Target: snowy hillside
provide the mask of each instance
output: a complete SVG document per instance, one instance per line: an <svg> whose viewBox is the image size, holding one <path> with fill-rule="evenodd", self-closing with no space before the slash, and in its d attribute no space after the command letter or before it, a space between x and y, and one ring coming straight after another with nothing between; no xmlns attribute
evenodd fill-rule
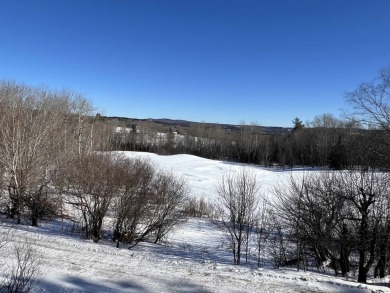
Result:
<svg viewBox="0 0 390 293"><path fill-rule="evenodd" d="M20 241L26 238L37 247L42 260L42 273L34 292L135 292L143 293L162 292L316 292L390 292L389 288L370 285L364 285L316 272L298 272L293 269L274 270L269 264L260 269L253 265L233 266L231 256L224 244L226 240L225 235L206 219L191 219L174 230L164 244L141 243L130 250L126 247L116 248L112 242L106 240L96 244L91 241L81 240L77 234L72 234L71 225L63 225L60 220L45 222L38 228L22 225L16 226L12 236L12 241ZM243 166L225 162L209 160L189 155L161 156L145 153L129 152L125 155L148 158L158 166L165 169L171 170L188 181L193 195L210 200L215 199L214 185L225 172L237 171ZM288 171L267 169L256 167L252 167L262 186L262 191L266 196L273 186L287 181L292 172ZM12 242L0 249L0 265L5 268L5 263L10 261ZM8 221L0 228L2 233L12 225ZM294 174L300 175L305 170L294 170Z"/></svg>
<svg viewBox="0 0 390 293"><path fill-rule="evenodd" d="M257 180L260 184L263 196L268 198L271 194L274 187L278 185L282 185L288 181L291 175L300 176L306 172L313 171L313 169L299 170L301 169L285 170L277 168L263 168L258 166L233 163L229 162L206 159L199 157L185 154L168 156L160 156L152 153L136 152L121 152L127 156L143 158L154 162L157 166L165 169L174 171L176 175L180 176L186 180L191 189L191 195L198 197L203 197L207 200L213 200L216 195L214 188L215 184L220 180L223 175L229 172L238 172L244 165L255 173Z"/></svg>

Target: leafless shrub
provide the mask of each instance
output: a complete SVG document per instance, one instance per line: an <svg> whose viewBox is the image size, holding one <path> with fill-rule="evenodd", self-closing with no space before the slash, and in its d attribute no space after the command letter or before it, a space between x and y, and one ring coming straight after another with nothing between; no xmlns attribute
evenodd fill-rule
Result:
<svg viewBox="0 0 390 293"><path fill-rule="evenodd" d="M34 248L33 244L26 240L21 243L16 243L13 248L13 252L14 258L13 262L9 266L5 273L5 277L3 281L0 285L0 292L15 293L26 293L31 291L34 287L41 272L40 271L41 263L39 254L35 248Z"/></svg>
<svg viewBox="0 0 390 293"><path fill-rule="evenodd" d="M118 248L120 243L132 243L137 237L139 226L148 211L152 195L151 188L152 181L155 175L155 167L148 161L136 158L123 160L120 165L121 173L121 186L117 194L113 199L113 207L115 220L114 225L113 241L116 241Z"/></svg>
<svg viewBox="0 0 390 293"><path fill-rule="evenodd" d="M319 268L323 267L324 263L328 263L335 273L346 276L352 271L352 260L354 256L358 256L358 281L365 283L369 272L376 262L375 274L383 278L389 263L389 212L390 203L387 195L390 188L388 178L388 174L365 170L361 171L352 170L337 172L325 172L314 175L297 178L292 177L288 185L275 191L277 202L275 209L284 233L291 233L292 237L289 241L289 251L294 252L286 260L286 264L295 259L298 270L303 264L304 269L308 260L313 259Z"/></svg>
<svg viewBox="0 0 390 293"><path fill-rule="evenodd" d="M10 237L11 237L13 232L11 228L7 227L2 223L0 223L0 249L6 245L9 241Z"/></svg>
<svg viewBox="0 0 390 293"><path fill-rule="evenodd" d="M91 153L75 159L74 164L71 164L69 169L65 170L62 184L65 188L69 203L81 212L84 226L84 234L87 239L92 239L97 242L101 237L100 233L103 224L103 220L111 203L112 198L119 188L118 179L117 158L114 158L108 154L100 153Z"/></svg>
<svg viewBox="0 0 390 293"><path fill-rule="evenodd" d="M162 239L172 228L186 218L186 214L184 214L184 204L187 198L187 189L185 181L177 178L171 173L156 170L150 162L138 159L125 160L122 165L121 187L113 200L115 219L113 240L117 242L117 247L119 247L119 243L131 243L135 245L139 242L147 239L152 240L156 243Z"/></svg>
<svg viewBox="0 0 390 293"><path fill-rule="evenodd" d="M185 204L185 210L184 208L185 213L189 215L190 217L194 217L203 218L201 217L213 218L214 212L214 207L210 202L206 201L203 197L198 198L192 197L194 198L189 198Z"/></svg>
<svg viewBox="0 0 390 293"><path fill-rule="evenodd" d="M269 227L271 231L269 237L269 244L267 248L268 252L271 257L273 264L275 268L280 268L287 260L287 247L289 235L285 230L281 222L275 214L271 211L270 216Z"/></svg>
<svg viewBox="0 0 390 293"><path fill-rule="evenodd" d="M232 172L222 178L216 186L216 190L218 194L218 198L215 207L221 218L222 225L226 232L231 242L232 249L234 260L234 264L239 265L241 261L241 253L244 249L244 245L248 243L249 237L256 220L258 214L259 202L259 187L254 174L249 172L248 170L242 169L236 174ZM246 251L248 254L248 248L246 245Z"/></svg>
<svg viewBox="0 0 390 293"><path fill-rule="evenodd" d="M159 242L173 227L183 221L187 216L183 213L184 207L184 202L186 201L188 192L186 182L182 179L176 178L173 173L159 171L156 175L152 186L153 190L152 205L151 214L149 215L148 228L144 233L153 234L155 243Z"/></svg>

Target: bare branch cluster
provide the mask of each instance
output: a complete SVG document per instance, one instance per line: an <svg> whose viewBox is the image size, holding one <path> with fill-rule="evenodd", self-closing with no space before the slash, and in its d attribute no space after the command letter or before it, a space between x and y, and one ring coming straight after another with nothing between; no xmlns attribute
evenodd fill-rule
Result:
<svg viewBox="0 0 390 293"><path fill-rule="evenodd" d="M4 275L3 281L0 284L0 292L15 293L28 293L34 288L41 273L41 259L39 253L32 243L27 240L23 241L23 242L14 244L12 254L13 258L11 262L4 267L1 271Z"/></svg>
<svg viewBox="0 0 390 293"><path fill-rule="evenodd" d="M54 91L43 88L35 88L11 82L2 81L0 85L0 182L1 189L0 194L5 202L8 215L21 223L22 215L28 212L32 225L37 226L39 219L57 214L59 203L51 186L54 178L59 170L72 158L94 150L105 141L102 137L104 126L98 131L94 130L94 122L89 117L93 108L90 102L78 95L68 91Z"/></svg>
<svg viewBox="0 0 390 293"><path fill-rule="evenodd" d="M248 243L250 234L259 214L259 186L254 174L245 169L243 169L236 173L230 172L222 178L216 186L216 190L218 194L218 198L216 204L216 209L224 228L228 233L231 243L234 260L234 264L240 265L241 259L241 254L244 244Z"/></svg>
<svg viewBox="0 0 390 293"><path fill-rule="evenodd" d="M127 159L123 163L122 174L128 174L123 178L120 190L114 198L114 214L115 219L113 240L117 242L117 248L120 242L125 243L133 243L134 245L150 236L156 244L159 241L176 225L185 220L187 216L184 212L185 204L188 198L188 189L185 181L177 178L171 173L158 170L149 162L138 159L132 160Z"/></svg>
<svg viewBox="0 0 390 293"><path fill-rule="evenodd" d="M345 276L352 271L352 266L357 266L359 282L366 282L368 272L376 261L377 265L375 272L384 277L384 272L388 264L387 256L390 248L388 244L389 239L388 228L390 224L388 215L390 204L388 196L390 187L387 174L370 171L345 171L341 172L326 172L313 176L305 176L301 178L292 178L288 187L276 190L278 201L276 209L278 220L284 228L285 233L289 233L293 236L290 241L295 244L296 250L290 255L295 255L298 264L307 265L308 259L312 259L319 268L328 263L336 273ZM358 263L354 265L352 261L354 256L358 256Z"/></svg>
<svg viewBox="0 0 390 293"><path fill-rule="evenodd" d="M30 219L33 226L37 226L41 219L57 216L74 220L65 206L70 204L79 210L84 228L84 237L99 242L104 221L110 209L114 210L117 221L115 235L121 235L116 240L123 242L137 242L151 235L158 241L176 224L183 218L178 207L184 203L187 193L185 182L176 178L172 174L159 171L149 163L138 160L132 160L106 152L109 148L113 133L113 127L105 124L98 115L92 116L93 108L92 103L80 95L69 91L55 91L44 88L36 88L10 82L2 81L0 85L0 199L9 217L15 219L19 225L24 219Z"/></svg>

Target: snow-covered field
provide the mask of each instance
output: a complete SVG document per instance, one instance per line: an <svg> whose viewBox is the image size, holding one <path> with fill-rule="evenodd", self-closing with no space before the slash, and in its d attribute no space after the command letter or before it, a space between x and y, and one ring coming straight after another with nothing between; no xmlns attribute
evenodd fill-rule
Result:
<svg viewBox="0 0 390 293"><path fill-rule="evenodd" d="M298 176L302 175L307 172L313 171L315 169L300 169L288 170L277 168L265 168L254 166L229 162L206 159L191 155L185 155L161 156L152 153L134 152L123 152L126 156L133 157L143 158L155 163L157 167L160 167L166 170L173 171L176 175L181 177L186 180L191 189L191 195L197 197L203 197L207 200L212 201L216 196L214 187L224 174L231 172L239 172L243 167L248 168L255 174L262 191L262 196L269 198L272 194L272 189L278 185L282 185L288 181L291 175Z"/></svg>
<svg viewBox="0 0 390 293"><path fill-rule="evenodd" d="M363 292L390 292L389 288L370 285L363 285L326 274L311 271L307 272L298 272L293 269L272 269L270 265L260 269L253 266L233 266L231 256L222 243L226 240L222 232L205 219L190 219L188 222L174 230L165 243L157 245L148 243L142 243L130 250L125 247L117 249L111 241L103 241L98 244L80 239L77 235L73 235L66 229L61 234L61 221L43 222L41 227L17 226L13 233L13 240L18 241L27 238L38 248L42 262L42 272L35 292L194 292ZM146 157L162 168L171 170L188 181L193 195L211 200L216 196L213 187L220 177L226 172L239 170L242 165L204 159L189 155L159 156L152 154L130 152L125 155ZM290 171L266 169L257 167L251 167L261 183L263 193L268 193L276 184L286 182L290 175ZM0 250L0 265L10 259L12 242ZM5 223L0 228L2 233L10 223ZM306 170L293 171L296 175Z"/></svg>

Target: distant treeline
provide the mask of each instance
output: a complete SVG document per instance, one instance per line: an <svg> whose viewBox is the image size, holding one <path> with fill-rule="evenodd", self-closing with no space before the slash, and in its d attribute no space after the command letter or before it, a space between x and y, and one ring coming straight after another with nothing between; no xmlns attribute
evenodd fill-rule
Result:
<svg viewBox="0 0 390 293"><path fill-rule="evenodd" d="M311 121L304 125L298 117L293 120L291 129L278 129L278 131L270 131L255 124L230 127L224 125L201 123L186 124L186 128L176 123L169 125L169 120L164 120L164 125L147 121L138 121L122 126L132 130L127 132L118 132L112 137L111 146L115 149L154 152L160 154L171 154L186 153L212 159L225 160L269 166L294 167L298 166L329 167L335 169L372 168L389 169L390 140L390 68L381 71L378 77L371 82L362 83L357 89L346 94L345 98L350 106L350 113L346 112L345 119L339 119L330 114L324 114L317 116Z"/></svg>
<svg viewBox="0 0 390 293"><path fill-rule="evenodd" d="M378 129L365 129L357 122L353 120L340 120L329 114L324 114L317 117L306 126L297 118L292 121L293 128L288 132L271 134L262 132L262 128L256 125L241 125L236 132L217 125L198 124L192 125L184 131L176 132L175 128L167 126L163 129L154 129L150 124L146 127L129 126L130 131L117 132L113 137L112 147L117 150L143 151L161 154L178 154L183 153L195 155L210 159L227 160L244 163L258 164L269 167L273 166L290 167L302 166L321 167L328 167L336 169L348 169L358 166L385 168L388 164L388 159L384 154L388 153L390 140L386 131Z"/></svg>

